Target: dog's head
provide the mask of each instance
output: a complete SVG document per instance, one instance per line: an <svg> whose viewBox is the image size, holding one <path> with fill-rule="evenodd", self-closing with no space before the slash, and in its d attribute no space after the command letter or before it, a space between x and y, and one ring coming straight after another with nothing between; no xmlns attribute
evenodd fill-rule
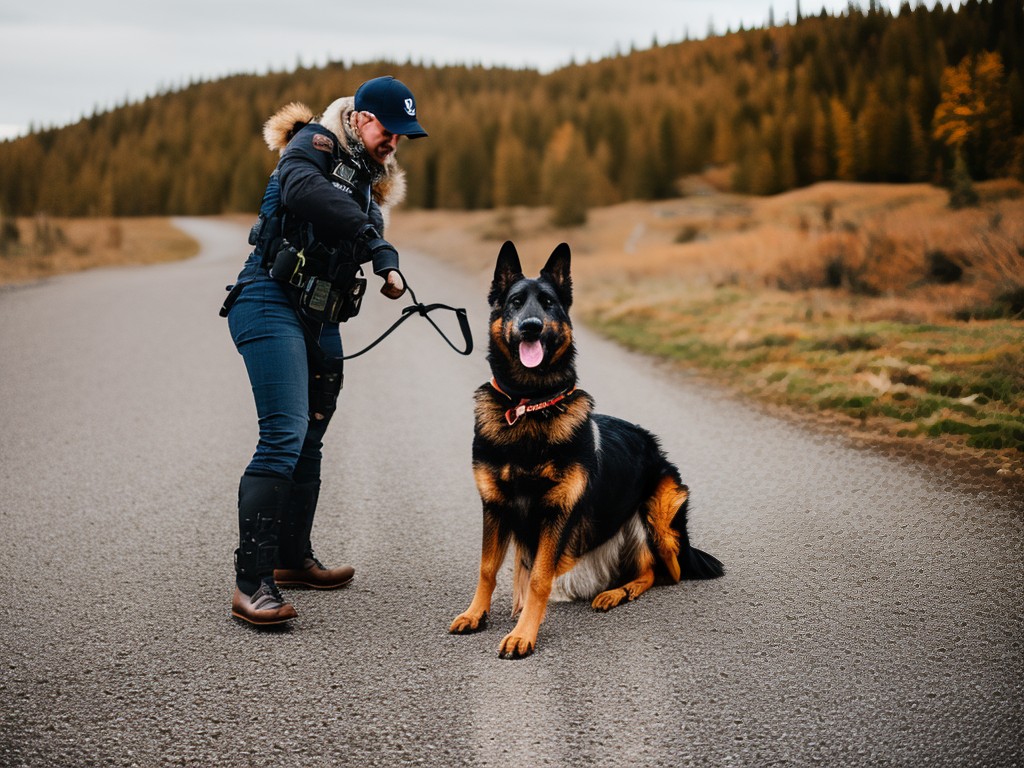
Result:
<svg viewBox="0 0 1024 768"><path fill-rule="evenodd" d="M488 298L491 307L489 361L498 381L525 393L545 392L571 387L575 382L573 332L568 310L572 302L572 288L570 272L570 248L563 242L554 249L538 278L526 278L523 274L517 250L512 242L505 242L499 253Z"/></svg>

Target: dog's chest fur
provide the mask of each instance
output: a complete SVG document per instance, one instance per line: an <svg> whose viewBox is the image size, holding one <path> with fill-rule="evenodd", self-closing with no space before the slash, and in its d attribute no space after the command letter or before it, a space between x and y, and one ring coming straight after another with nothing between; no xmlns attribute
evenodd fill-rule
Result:
<svg viewBox="0 0 1024 768"><path fill-rule="evenodd" d="M521 523L532 529L535 522L560 513L587 490L589 473L583 464L591 465L595 459L595 432L591 423L592 400L588 394L579 390L549 412L527 415L512 425L507 424L504 413L511 405L487 385L477 391L475 435L473 446L474 472L483 496L502 511L507 523L519 531Z"/></svg>

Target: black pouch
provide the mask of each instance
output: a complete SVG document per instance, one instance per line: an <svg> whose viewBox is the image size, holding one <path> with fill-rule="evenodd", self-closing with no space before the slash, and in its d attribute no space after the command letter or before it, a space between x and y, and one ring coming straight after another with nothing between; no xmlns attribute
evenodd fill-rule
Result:
<svg viewBox="0 0 1024 768"><path fill-rule="evenodd" d="M341 302L338 314L339 321L346 321L357 315L361 307L361 302L367 286L367 279L359 277L354 277L344 291L342 291Z"/></svg>
<svg viewBox="0 0 1024 768"><path fill-rule="evenodd" d="M361 278L354 278L343 288L325 279L312 277L307 281L300 297L300 305L307 316L319 322L339 323L353 318L359 311L367 280Z"/></svg>
<svg viewBox="0 0 1024 768"><path fill-rule="evenodd" d="M309 317L319 322L338 322L335 318L340 300L340 292L326 279L311 277L306 283L300 296L300 305L304 313Z"/></svg>
<svg viewBox="0 0 1024 768"><path fill-rule="evenodd" d="M297 250L285 240L283 246L277 251L269 270L270 276L276 280L298 286L302 284L305 261L303 253Z"/></svg>

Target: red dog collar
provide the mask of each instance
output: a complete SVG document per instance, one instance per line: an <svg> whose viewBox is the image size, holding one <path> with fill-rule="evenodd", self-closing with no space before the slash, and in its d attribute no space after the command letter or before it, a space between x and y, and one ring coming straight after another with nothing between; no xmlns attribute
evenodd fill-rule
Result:
<svg viewBox="0 0 1024 768"><path fill-rule="evenodd" d="M574 387L547 400L531 400L525 397L515 406L505 411L504 416L509 426L514 425L523 415L540 411L557 404L576 391ZM510 400L514 399L501 389L496 380L492 378L490 385L498 392Z"/></svg>

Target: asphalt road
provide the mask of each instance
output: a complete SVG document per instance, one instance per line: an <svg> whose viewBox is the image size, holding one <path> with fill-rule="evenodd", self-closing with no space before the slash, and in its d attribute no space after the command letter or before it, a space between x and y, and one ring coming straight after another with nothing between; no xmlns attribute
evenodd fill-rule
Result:
<svg viewBox="0 0 1024 768"><path fill-rule="evenodd" d="M341 409L326 442L325 482L314 541L324 560L356 565L353 585L335 593L291 592L300 616L288 632L264 633L229 619L237 480L255 445L255 416L244 368L216 311L245 254L245 229L219 220L181 221L205 246L195 260L153 267L96 271L0 290L0 531L5 578L0 582L0 766L340 766L1019 765L1024 757L1023 512L1020 497L772 419L579 330L581 382L602 409L656 430L692 489L692 541L723 560L729 572L721 580L656 589L605 615L573 602L552 605L532 658L512 662L496 657L497 642L512 627L510 569L499 580L490 630L470 636L448 636L448 622L468 605L476 580L481 519L470 467L472 390L489 376L483 351L459 358L418 318L365 358L349 362ZM482 253L479 274L461 275L406 250L404 268L422 300L466 305L480 346L487 325L483 297L494 254ZM350 351L388 325L400 307L374 293L347 336ZM523 253L535 270L548 254Z"/></svg>

